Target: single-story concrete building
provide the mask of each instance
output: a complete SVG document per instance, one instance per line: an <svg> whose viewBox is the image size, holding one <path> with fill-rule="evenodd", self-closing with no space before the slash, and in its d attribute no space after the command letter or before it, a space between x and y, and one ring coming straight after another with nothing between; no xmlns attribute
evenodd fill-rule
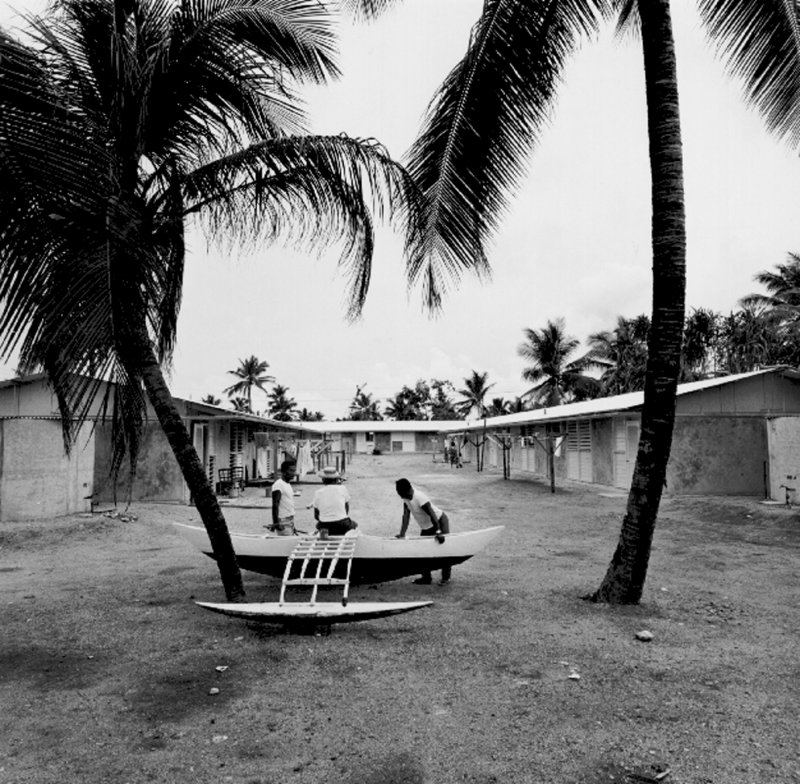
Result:
<svg viewBox="0 0 800 784"><path fill-rule="evenodd" d="M112 449L110 420L103 418L98 399L68 456L65 452L57 400L43 373L0 382L0 521L43 518L91 510L94 504L127 499L189 503L189 493L173 454L153 411L149 412L132 487L124 467L116 489L108 473ZM298 423L283 422L179 398L174 398L213 486L220 492L230 488L229 476L240 476L244 483L267 479L285 456L297 456L300 469L313 470L312 454L324 444L319 433Z"/></svg>
<svg viewBox="0 0 800 784"><path fill-rule="evenodd" d="M337 451L342 450L348 454L373 454L376 450L383 454L403 452L404 453L414 452L441 453L443 446L442 430L464 424L463 422L416 420L395 421L391 420L365 421L346 420L342 421L309 422L304 424L324 435L332 442L332 450Z"/></svg>
<svg viewBox="0 0 800 784"><path fill-rule="evenodd" d="M797 479L800 474L800 372L784 366L679 385L673 442L667 474L667 492L679 494L738 494L785 500L787 486L800 491ZM630 484L638 446L643 391L501 416L454 426L449 432L460 433L471 442L464 449L473 456L476 444L486 437L486 465L496 467L502 464L503 443L513 469L548 479L550 460L548 450L552 447L556 479L566 479L627 489Z"/></svg>

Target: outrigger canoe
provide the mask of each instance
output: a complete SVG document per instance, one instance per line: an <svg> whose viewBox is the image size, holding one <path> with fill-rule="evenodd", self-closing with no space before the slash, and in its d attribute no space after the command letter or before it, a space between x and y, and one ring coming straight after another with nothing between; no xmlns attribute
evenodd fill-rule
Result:
<svg viewBox="0 0 800 784"><path fill-rule="evenodd" d="M496 526L485 529L446 534L444 543L438 543L435 537L410 537L403 539L375 536L357 532L356 541L349 578L350 584L371 584L390 581L462 563L482 550L499 535L505 526ZM267 534L231 533L232 543L240 568L280 578L284 576L286 564L300 537L294 536L283 537ZM187 540L209 557L214 557L206 531L203 527L174 523L176 527ZM337 565L337 575L344 573L344 563Z"/></svg>

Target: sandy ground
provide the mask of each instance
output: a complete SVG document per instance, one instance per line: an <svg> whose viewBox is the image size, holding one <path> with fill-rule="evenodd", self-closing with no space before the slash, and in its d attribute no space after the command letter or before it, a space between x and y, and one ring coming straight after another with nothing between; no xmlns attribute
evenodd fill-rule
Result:
<svg viewBox="0 0 800 784"><path fill-rule="evenodd" d="M796 511L746 498L667 498L663 505L642 606L615 609L582 602L579 597L598 586L616 542L625 499L618 493L572 485L552 495L544 484L433 463L430 456L357 457L347 473L355 517L365 531L392 534L399 528L400 506L392 485L403 474L422 487L449 513L455 530L503 524L507 530L488 550L455 569L451 586L415 586L409 580L352 589L353 601L433 599L433 607L405 615L336 627L329 636L305 635L207 613L192 600L223 600L215 564L187 546L169 523L198 521L193 508L139 503L128 511L135 519L96 515L0 526L0 604L0 781L4 784L139 784L145 782L267 784L430 784L666 782L670 784L747 784L800 782L797 736L800 520ZM225 510L231 530L257 531L268 516L264 492L253 489ZM280 581L245 572L249 600L275 600ZM300 526L311 523L312 485L300 486ZM635 633L647 629L653 641L639 642Z"/></svg>

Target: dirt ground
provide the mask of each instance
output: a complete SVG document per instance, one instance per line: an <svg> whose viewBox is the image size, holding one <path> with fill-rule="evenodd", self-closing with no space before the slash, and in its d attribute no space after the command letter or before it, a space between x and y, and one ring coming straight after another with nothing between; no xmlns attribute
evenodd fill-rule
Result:
<svg viewBox="0 0 800 784"><path fill-rule="evenodd" d="M621 493L571 485L552 495L544 484L431 462L431 455L358 457L347 471L354 517L367 532L396 533L401 515L393 479L405 474L449 513L454 531L503 524L506 531L487 550L455 569L450 586L415 586L408 580L351 589L352 601L433 599L432 607L400 616L333 627L330 636L289 633L282 627L255 624L203 611L192 600L224 600L215 565L183 541L170 523L198 520L192 507L138 503L128 511L135 519L94 514L43 522L0 524L0 622L0 781L4 784L223 784L457 784L620 784L747 784L800 782L797 735L800 519L796 511L746 498L665 498L642 605L623 609L593 605L578 598L598 586L616 543L625 500ZM258 530L266 516L264 491L253 490L225 511L231 530ZM280 581L245 572L249 600L276 600ZM312 485L301 485L299 524L311 526ZM653 633L651 642L636 639L642 629Z"/></svg>

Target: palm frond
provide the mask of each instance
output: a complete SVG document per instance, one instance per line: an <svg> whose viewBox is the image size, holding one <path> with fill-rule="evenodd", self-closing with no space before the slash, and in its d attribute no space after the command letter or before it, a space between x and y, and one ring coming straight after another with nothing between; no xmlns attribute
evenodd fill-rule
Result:
<svg viewBox="0 0 800 784"><path fill-rule="evenodd" d="M374 20L392 6L398 4L403 0L341 0L341 4L344 10L348 12L357 18L362 18L368 20Z"/></svg>
<svg viewBox="0 0 800 784"><path fill-rule="evenodd" d="M355 318L359 315L368 291L374 242L373 219L391 219L412 236L420 222L420 199L414 184L402 167L394 163L381 145L337 135L333 137L290 137L263 142L204 166L188 175L184 183L188 213L199 212L206 218L210 236L221 236L222 228L251 246L280 239L324 249L337 242L341 250L340 263L350 279L348 315Z"/></svg>
<svg viewBox="0 0 800 784"><path fill-rule="evenodd" d="M481 17L473 31L467 54L449 75L436 94L421 133L410 152L408 169L427 199L427 220L419 243L411 247L408 269L411 281L422 281L426 300L435 307L450 279L456 279L466 270L489 274L486 247L506 211L508 195L516 188L525 171L527 161L551 115L556 92L566 62L584 37L597 28L596 4L586 0L486 0Z"/></svg>
<svg viewBox="0 0 800 784"><path fill-rule="evenodd" d="M723 58L730 73L741 80L748 99L763 114L768 128L781 138L795 145L800 141L800 11L797 3L792 0L699 0L699 9L709 34Z"/></svg>

